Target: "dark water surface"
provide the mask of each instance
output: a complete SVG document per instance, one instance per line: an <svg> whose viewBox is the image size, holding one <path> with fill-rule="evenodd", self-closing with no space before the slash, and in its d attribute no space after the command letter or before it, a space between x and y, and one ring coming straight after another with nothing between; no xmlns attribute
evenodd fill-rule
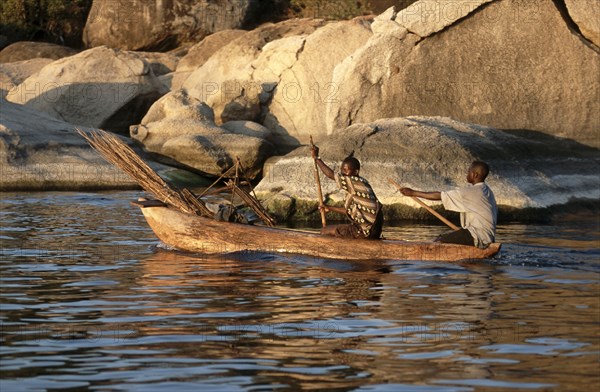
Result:
<svg viewBox="0 0 600 392"><path fill-rule="evenodd" d="M0 384L1 392L53 390L88 391L263 391L276 390L437 391L596 390L600 384L600 229L597 215L564 220L551 226L506 225L499 228L498 239L505 244L499 258L476 263L450 263L399 261L355 263L286 255L234 254L223 256L190 255L162 249L138 210L129 205L141 192L67 193L1 194L1 345ZM389 227L384 235L416 240L435 237L443 226Z"/></svg>

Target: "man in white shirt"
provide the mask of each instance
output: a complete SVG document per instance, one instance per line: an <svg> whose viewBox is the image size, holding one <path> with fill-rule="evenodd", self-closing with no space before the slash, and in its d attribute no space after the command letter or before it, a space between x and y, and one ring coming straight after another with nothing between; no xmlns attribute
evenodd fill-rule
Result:
<svg viewBox="0 0 600 392"><path fill-rule="evenodd" d="M485 162L475 161L470 166L467 173L467 186L453 190L441 192L437 191L431 192L425 192L414 190L410 188L401 188L401 193L406 196L418 197L430 200L441 200L444 206L448 210L460 212L462 229L441 235L436 241L448 243L454 243L475 246L483 248L494 242L497 218L497 207L493 192L484 182L489 172L489 167Z"/></svg>

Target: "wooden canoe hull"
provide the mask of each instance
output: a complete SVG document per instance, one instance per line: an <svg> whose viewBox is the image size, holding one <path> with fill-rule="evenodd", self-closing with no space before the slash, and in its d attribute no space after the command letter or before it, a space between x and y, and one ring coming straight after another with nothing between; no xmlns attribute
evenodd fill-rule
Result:
<svg viewBox="0 0 600 392"><path fill-rule="evenodd" d="M345 240L309 232L223 222L180 212L171 208L162 206L142 207L143 213L149 225L159 239L168 246L184 251L208 254L225 253L244 251L254 251L270 253L287 253L308 255L320 258L351 260L412 260L455 261L481 259L489 258L499 252L500 244L495 243L484 249L468 246L427 242L413 242L394 240Z"/></svg>

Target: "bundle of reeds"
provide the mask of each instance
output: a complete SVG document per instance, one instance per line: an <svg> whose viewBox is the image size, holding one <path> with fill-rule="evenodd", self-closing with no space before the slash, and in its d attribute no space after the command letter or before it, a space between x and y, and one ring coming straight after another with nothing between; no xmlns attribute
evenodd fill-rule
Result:
<svg viewBox="0 0 600 392"><path fill-rule="evenodd" d="M145 190L150 193L157 199L168 205L172 206L183 212L212 217L212 213L201 200L196 197L190 190L186 189L179 190L169 185L153 170L128 146L116 136L110 133L100 130L91 131L87 133L79 129L75 130L98 152L109 162L116 166L125 172Z"/></svg>

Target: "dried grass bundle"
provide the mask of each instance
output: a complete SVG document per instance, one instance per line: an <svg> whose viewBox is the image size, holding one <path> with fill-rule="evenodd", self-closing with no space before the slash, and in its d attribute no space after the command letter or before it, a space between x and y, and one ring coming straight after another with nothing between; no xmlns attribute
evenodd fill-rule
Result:
<svg viewBox="0 0 600 392"><path fill-rule="evenodd" d="M116 166L125 172L145 190L150 193L157 199L168 205L172 206L183 212L210 217L213 215L209 209L192 192L187 189L179 190L174 188L168 184L153 170L128 146L124 143L116 136L110 133L100 130L95 130L87 133L79 129L75 130L98 152L109 162Z"/></svg>

